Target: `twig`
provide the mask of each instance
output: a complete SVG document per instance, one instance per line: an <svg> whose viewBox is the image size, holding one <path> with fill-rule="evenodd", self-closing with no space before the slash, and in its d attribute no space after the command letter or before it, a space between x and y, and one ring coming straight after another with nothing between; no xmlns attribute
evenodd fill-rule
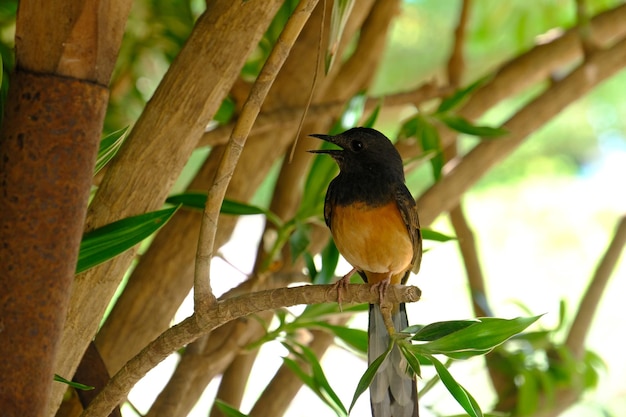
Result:
<svg viewBox="0 0 626 417"><path fill-rule="evenodd" d="M594 53L592 57L559 82L552 84L549 88L519 111L503 125L511 132L506 138L482 142L471 151L445 176L424 193L419 199L418 204L421 208L420 217L424 225L430 225L440 213L448 211L458 204L461 195L497 163L519 146L529 134L545 124L570 104L587 93L593 88L622 69L626 60L626 39L622 39L610 48ZM590 72L596 75L592 78L588 77ZM593 71L587 70L593 67Z"/></svg>
<svg viewBox="0 0 626 417"><path fill-rule="evenodd" d="M211 290L210 281L210 264L213 253L219 213L227 188L247 138L259 112L262 104L280 69L287 58L292 47L314 8L318 0L307 0L300 3L289 19L254 84L247 100L243 107L238 120L234 128L209 191L200 229L200 234L196 259L194 281L194 300L196 311L203 311L207 305L214 305L217 301Z"/></svg>
<svg viewBox="0 0 626 417"><path fill-rule="evenodd" d="M125 398L132 387L150 370L172 353L214 329L234 319L263 311L303 304L313 304L338 301L336 287L332 285L310 285L256 292L218 302L208 306L206 310L197 312L188 318L164 332L133 358L114 375L107 385L83 413L81 417L101 417L106 415ZM368 285L355 284L347 286L341 297L344 303L378 303L380 298L377 290ZM415 286L390 286L386 294L386 300L395 303L419 301L421 291Z"/></svg>
<svg viewBox="0 0 626 417"><path fill-rule="evenodd" d="M317 54L316 61L311 88L308 95L305 106L297 126L295 137L288 160L290 162L292 161L301 132L303 126L306 119L307 114L312 102L315 90L317 86L320 69L322 65L322 49L324 37L324 29L326 21L326 0L322 0L322 14L320 22L319 39L317 47Z"/></svg>
<svg viewBox="0 0 626 417"><path fill-rule="evenodd" d="M477 317L483 317L492 315L487 301L484 277L478 256L474 233L467 221L462 205L458 204L450 213L450 219L458 240L458 243L464 264L470 289L474 312Z"/></svg>
<svg viewBox="0 0 626 417"><path fill-rule="evenodd" d="M586 60L596 48L592 38L592 33L586 0L575 0L576 6L577 28L585 58Z"/></svg>
<svg viewBox="0 0 626 417"><path fill-rule="evenodd" d="M453 90L449 87L438 87L433 81L428 81L415 89L379 97L374 96L367 99L365 105L365 110L371 110L384 101L385 107L400 106L410 104L418 104L444 96ZM278 128L284 129L296 126L305 107L291 107L267 112L260 112L250 134L262 134ZM336 116L346 105L345 100L335 100L312 104L307 113L308 119L316 119L326 116ZM215 146L226 143L235 123L223 124L214 129L206 132L198 143L197 147Z"/></svg>
<svg viewBox="0 0 626 417"><path fill-rule="evenodd" d="M463 0L459 21L455 30L455 34L453 48L447 64L448 83L453 86L459 86L460 84L465 65L463 53L463 48L466 30L471 4L471 0Z"/></svg>
<svg viewBox="0 0 626 417"><path fill-rule="evenodd" d="M567 336L565 344L571 351L576 358L582 358L584 351L584 342L591 326L592 321L610 277L621 255L626 242L626 215L621 219L611 242L604 255L598 264L590 284L586 292L583 297L575 318Z"/></svg>

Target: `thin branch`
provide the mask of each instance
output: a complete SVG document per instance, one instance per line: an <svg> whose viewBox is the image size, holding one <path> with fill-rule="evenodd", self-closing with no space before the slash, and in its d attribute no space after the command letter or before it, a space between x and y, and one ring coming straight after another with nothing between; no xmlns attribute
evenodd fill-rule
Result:
<svg viewBox="0 0 626 417"><path fill-rule="evenodd" d="M576 5L577 27L585 59L589 57L592 52L597 48L594 44L592 37L592 32L587 4L587 0L575 0Z"/></svg>
<svg viewBox="0 0 626 417"><path fill-rule="evenodd" d="M577 311L577 314L569 331L567 337L565 344L572 352L576 358L582 358L584 351L584 346L585 340L591 326L592 321L610 277L616 265L622 254L623 249L626 244L626 216L621 218L612 240L603 257L597 267L587 290Z"/></svg>
<svg viewBox="0 0 626 417"><path fill-rule="evenodd" d="M150 370L172 353L195 340L199 337L232 320L259 312L297 305L337 302L336 285L312 285L263 291L248 294L218 302L210 306L206 310L197 312L188 318L164 332L133 358L114 375L107 385L82 414L81 417L100 417L105 416L126 397L131 388ZM365 303L374 304L379 302L378 290L368 285L354 284L348 286L342 293L343 304L354 303ZM422 292L415 286L390 286L386 295L386 300L395 303L417 302Z"/></svg>
<svg viewBox="0 0 626 417"><path fill-rule="evenodd" d="M453 86L460 86L465 65L463 53L463 47L465 39L466 30L470 12L471 4L471 0L463 0L459 21L455 30L454 41L452 51L447 64L448 83Z"/></svg>
<svg viewBox="0 0 626 417"><path fill-rule="evenodd" d="M473 305L474 314L478 317L493 316L487 301L484 277L478 255L474 233L470 226L464 213L462 205L458 204L450 213L450 219L456 235L466 272Z"/></svg>
<svg viewBox="0 0 626 417"><path fill-rule="evenodd" d="M441 97L453 91L451 87L438 87L434 81L428 81L415 89L378 97L368 97L365 104L365 110L370 111L383 102L386 107L402 106L409 104L417 105L427 101ZM278 128L295 128L305 107L295 106L272 111L260 113L253 127L250 134L262 134ZM216 146L227 142L230 132L234 129L235 122L231 122L204 133L196 147ZM308 120L317 119L327 116L335 116L341 112L346 104L344 100L335 100L314 104L310 107L307 113Z"/></svg>
<svg viewBox="0 0 626 417"><path fill-rule="evenodd" d="M196 259L194 281L194 300L197 312L203 310L206 305L214 305L217 301L210 288L210 265L213 254L219 212L229 183L249 134L267 94L301 31L315 7L317 0L308 0L300 2L287 22L276 43L254 84L247 100L243 107L238 120L234 128L209 191L200 229L200 234Z"/></svg>
<svg viewBox="0 0 626 417"><path fill-rule="evenodd" d="M257 44L282 1L247 2L245 7L230 0L215 0L210 2L205 13L198 19L192 32L114 159L89 207L85 225L91 230L122 218L158 209L163 203L193 150L206 125L220 105L248 56ZM62 339L57 346L55 372L61 375L72 375L85 349L96 333L107 306L138 250L134 248L111 260L79 275L73 282L71 297ZM54 415L65 391L63 384L53 384L48 415ZM172 138L177 138L176 144L172 147Z"/></svg>
<svg viewBox="0 0 626 417"><path fill-rule="evenodd" d="M419 199L420 215L424 225L430 225L440 213L451 210L459 201L462 195L495 165L520 145L528 135L545 124L560 112L600 83L623 69L626 61L626 39L623 39L610 48L594 53L592 57L559 82L554 83L545 91L510 118L504 125L511 133L504 138L482 142L471 151L445 176L424 193Z"/></svg>

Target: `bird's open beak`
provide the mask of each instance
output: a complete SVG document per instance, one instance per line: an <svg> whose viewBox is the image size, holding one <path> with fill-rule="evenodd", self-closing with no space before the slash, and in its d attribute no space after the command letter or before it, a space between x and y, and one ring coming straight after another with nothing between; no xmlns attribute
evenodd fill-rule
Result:
<svg viewBox="0 0 626 417"><path fill-rule="evenodd" d="M340 155L342 153L342 149L320 149L316 150L309 150L308 152L312 153L321 154L328 154L332 156ZM309 137L314 137L339 146L336 142L335 137L333 136L321 134L310 134Z"/></svg>

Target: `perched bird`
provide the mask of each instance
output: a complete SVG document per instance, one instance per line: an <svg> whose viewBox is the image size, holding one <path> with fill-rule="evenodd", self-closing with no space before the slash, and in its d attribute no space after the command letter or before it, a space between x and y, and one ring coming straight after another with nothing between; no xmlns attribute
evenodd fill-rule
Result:
<svg viewBox="0 0 626 417"><path fill-rule="evenodd" d="M324 149L310 152L330 155L338 164L340 172L330 183L325 200L324 217L339 251L367 283L380 285L382 299L387 285L405 283L411 271L418 273L422 254L422 241L415 201L406 186L401 157L390 140L376 129L358 127L334 136L316 134L312 136L336 145L341 149ZM416 381L406 371L406 362L398 348L394 347L388 358L380 367L369 388L373 417L418 417ZM386 351L389 343L389 332L400 331L409 326L404 303L393 307L392 313L393 329L387 330L378 304L369 307L369 338L368 359L370 363ZM350 274L341 279L344 285L348 282Z"/></svg>

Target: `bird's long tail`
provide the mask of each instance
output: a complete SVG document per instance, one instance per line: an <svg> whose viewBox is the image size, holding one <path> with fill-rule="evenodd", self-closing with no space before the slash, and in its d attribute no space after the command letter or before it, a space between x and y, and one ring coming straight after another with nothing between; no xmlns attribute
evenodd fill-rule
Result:
<svg viewBox="0 0 626 417"><path fill-rule="evenodd" d="M416 380L406 373L406 361L398 347L394 346L387 359L380 367L375 375L370 388L371 407L373 417L419 417ZM370 364L387 350L389 342L389 335L385 325L379 305L373 303L369 308L369 326L368 333L369 337L368 360ZM408 321L405 304L400 304L398 311L393 314L392 318L396 331L400 331L408 327Z"/></svg>

